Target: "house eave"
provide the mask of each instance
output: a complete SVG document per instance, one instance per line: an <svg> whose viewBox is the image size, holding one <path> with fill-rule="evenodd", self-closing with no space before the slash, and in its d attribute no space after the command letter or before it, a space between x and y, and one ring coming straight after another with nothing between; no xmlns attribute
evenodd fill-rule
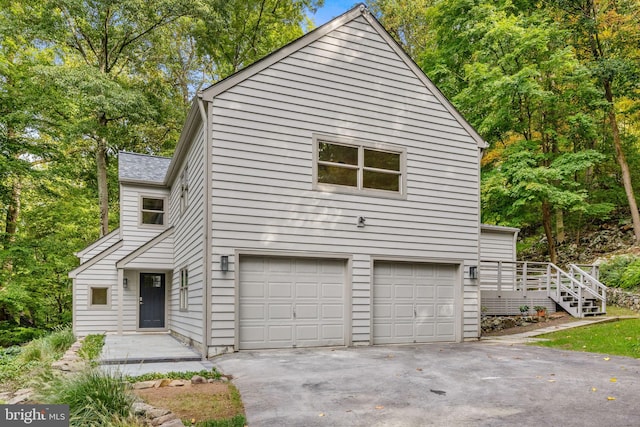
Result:
<svg viewBox="0 0 640 427"><path fill-rule="evenodd" d="M98 246L103 242L111 238L120 231L120 228L116 228L109 233L105 235L94 241L87 246L83 249L74 253L75 256L79 258L83 256L89 251Z"/></svg>
<svg viewBox="0 0 640 427"><path fill-rule="evenodd" d="M166 173L163 185L166 187L170 187L171 182L173 181L187 153L192 140L192 135L197 129L201 121L197 99L193 99L192 103L187 115L184 126L177 144L170 164Z"/></svg>
<svg viewBox="0 0 640 427"><path fill-rule="evenodd" d="M486 224L481 224L481 230L484 231L502 232L505 233L517 233L521 230L518 228L502 226Z"/></svg>
<svg viewBox="0 0 640 427"><path fill-rule="evenodd" d="M81 273L85 270L119 249L123 246L123 240L119 240L119 241L107 248L103 251L74 269L68 273L68 276L73 279L74 279Z"/></svg>
<svg viewBox="0 0 640 427"><path fill-rule="evenodd" d="M322 37L332 31L360 16L368 13L365 5L361 3L338 17L315 29L270 54L245 68L210 86L201 92L201 97L203 101L212 102L215 97L238 84L290 55Z"/></svg>
<svg viewBox="0 0 640 427"><path fill-rule="evenodd" d="M147 242L143 244L121 259L116 262L117 269L126 268L127 264L135 259L139 256L144 253L151 248L168 237L173 234L173 225L166 230L161 233Z"/></svg>

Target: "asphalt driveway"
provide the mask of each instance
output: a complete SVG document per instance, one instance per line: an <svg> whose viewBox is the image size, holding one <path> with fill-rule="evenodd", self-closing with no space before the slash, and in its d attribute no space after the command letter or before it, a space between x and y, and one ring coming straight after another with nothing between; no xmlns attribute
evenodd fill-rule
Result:
<svg viewBox="0 0 640 427"><path fill-rule="evenodd" d="M213 362L223 373L232 375L244 402L249 426L563 426L640 426L640 360L621 357L606 357L600 354L580 353L501 343L472 342L459 344L282 350L239 352L218 357Z"/></svg>

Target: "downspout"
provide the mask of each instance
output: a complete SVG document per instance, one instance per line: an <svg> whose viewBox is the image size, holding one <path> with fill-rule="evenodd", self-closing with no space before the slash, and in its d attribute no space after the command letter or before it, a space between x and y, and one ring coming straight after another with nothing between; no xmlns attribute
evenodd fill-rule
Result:
<svg viewBox="0 0 640 427"><path fill-rule="evenodd" d="M212 261L211 231L212 199L211 189L212 171L212 144L208 119L209 115L202 99L202 92L197 93L197 101L203 124L204 138L204 183L203 187L205 204L204 208L203 229L204 260L203 269L203 337L202 360L208 359L208 351L211 340L211 305L212 285L211 281Z"/></svg>
<svg viewBox="0 0 640 427"><path fill-rule="evenodd" d="M481 216L482 212L481 201L481 162L484 152L483 147L478 147L477 179L478 185L478 206L477 210L478 214L478 226L477 255L478 259L477 264L477 271L478 273L476 281L478 302L479 301L477 313L477 336L479 340L482 333L482 293L480 285L482 277L481 266L481 229L482 221ZM464 325L463 327L463 335L464 333Z"/></svg>

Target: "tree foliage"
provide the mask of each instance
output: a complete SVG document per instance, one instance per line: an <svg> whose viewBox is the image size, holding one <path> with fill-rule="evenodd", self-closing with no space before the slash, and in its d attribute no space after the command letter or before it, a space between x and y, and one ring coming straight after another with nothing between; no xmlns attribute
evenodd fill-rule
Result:
<svg viewBox="0 0 640 427"><path fill-rule="evenodd" d="M211 0L0 0L0 264L0 320L3 324L47 328L70 320L71 290L67 274L78 263L73 253L118 225L118 207L116 155L121 150L167 155L173 151L189 104L196 91L223 78L298 37L311 25L306 15L322 2L314 0L253 0L233 1Z"/></svg>

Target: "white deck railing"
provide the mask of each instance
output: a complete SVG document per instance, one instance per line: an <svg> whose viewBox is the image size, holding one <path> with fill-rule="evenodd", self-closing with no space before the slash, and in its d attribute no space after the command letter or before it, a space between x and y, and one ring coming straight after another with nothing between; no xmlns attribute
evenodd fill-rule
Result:
<svg viewBox="0 0 640 427"><path fill-rule="evenodd" d="M568 273L552 263L539 262L487 260L480 260L480 289L486 291L511 292L520 293L524 299L529 291L546 291L548 296L570 313L577 317L582 317L586 314L606 313L606 287L598 281L598 266L588 266L571 264ZM594 301L599 304L600 308L594 311Z"/></svg>

